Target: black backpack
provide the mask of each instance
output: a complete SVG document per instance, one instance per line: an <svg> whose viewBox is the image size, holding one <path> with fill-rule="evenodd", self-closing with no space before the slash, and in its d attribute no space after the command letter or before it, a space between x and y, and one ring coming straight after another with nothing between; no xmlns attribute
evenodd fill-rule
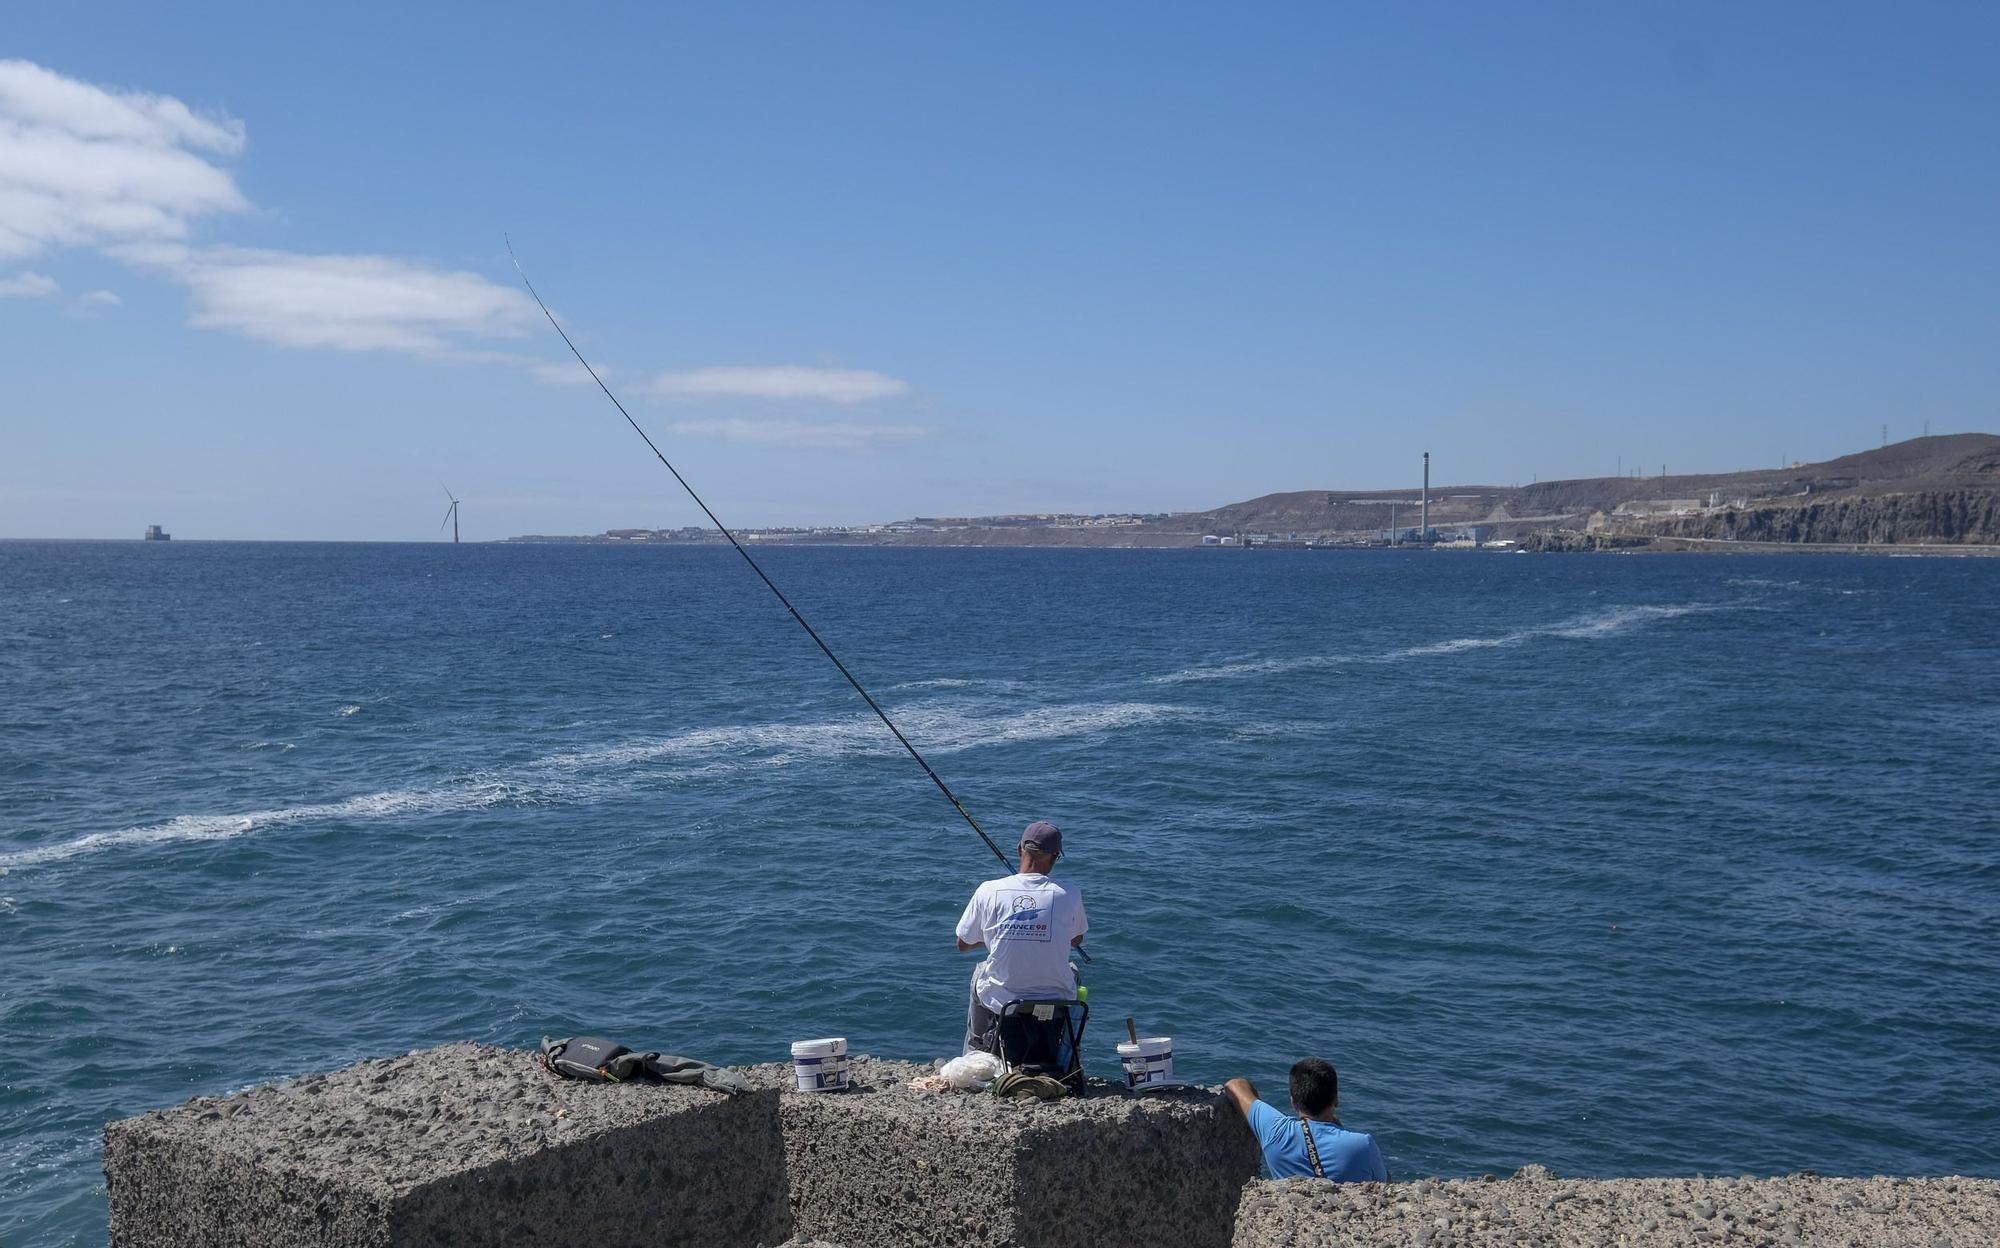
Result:
<svg viewBox="0 0 2000 1248"><path fill-rule="evenodd" d="M562 1077L594 1082L621 1082L630 1077L637 1062L619 1059L640 1057L627 1047L601 1037L574 1037L555 1041L544 1039L540 1064L552 1073Z"/></svg>
<svg viewBox="0 0 2000 1248"><path fill-rule="evenodd" d="M558 1040L544 1039L537 1063L558 1077L590 1082L617 1083L632 1081L684 1084L732 1094L751 1092L751 1085L737 1072L692 1059L653 1052L638 1052L606 1038L585 1036Z"/></svg>

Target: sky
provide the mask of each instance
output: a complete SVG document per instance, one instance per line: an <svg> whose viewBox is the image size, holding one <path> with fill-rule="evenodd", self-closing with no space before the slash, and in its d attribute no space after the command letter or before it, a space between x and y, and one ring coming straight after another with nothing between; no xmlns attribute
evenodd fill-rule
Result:
<svg viewBox="0 0 2000 1248"><path fill-rule="evenodd" d="M2000 431L1999 6L1965 3L823 5L99 4L10 7L0 26L0 537L131 537L157 523L182 538L436 540L450 487L468 540L701 523L701 517L566 351L519 283L506 241L584 353L724 520L742 527L1015 512L1197 510L1280 490L1413 485L1427 449L1439 484L1503 484L1631 470L1718 471L1832 457L1923 432Z"/></svg>

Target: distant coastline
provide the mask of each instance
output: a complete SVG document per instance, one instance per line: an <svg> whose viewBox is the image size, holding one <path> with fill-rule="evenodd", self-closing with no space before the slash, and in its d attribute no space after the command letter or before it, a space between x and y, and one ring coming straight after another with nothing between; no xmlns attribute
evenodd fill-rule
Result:
<svg viewBox="0 0 2000 1248"><path fill-rule="evenodd" d="M1312 490L1273 494L1204 511L1149 513L1043 513L972 517L919 517L866 525L743 529L736 532L746 545L1287 549L1442 548L1550 552L1651 551L1747 553L1789 552L2000 555L2000 435L1974 433L1918 438L1829 461L1721 474L1634 476L1539 482L1526 486L1433 486L1391 491ZM626 545L706 545L725 541L711 528L615 529L592 535L523 535L508 542Z"/></svg>
<svg viewBox="0 0 2000 1248"><path fill-rule="evenodd" d="M1730 541L1715 539L1660 538L1644 541L1550 549L1519 545L1462 546L1435 544L1431 549L1475 551L1483 555L1510 553L1565 554L1707 554L1720 555L1789 554L1853 555L1885 557L2000 557L2000 544L1940 543L1833 543ZM998 530L971 530L942 540L912 536L857 537L849 540L826 537L762 541L761 545L803 548L945 548L1123 550L1180 550L1219 549L1170 534L1151 541L1033 540ZM561 536L531 535L510 538L495 544L684 547L705 546L726 547L725 539L627 540L598 535ZM1245 550L1419 550L1422 546L1355 543L1259 543Z"/></svg>

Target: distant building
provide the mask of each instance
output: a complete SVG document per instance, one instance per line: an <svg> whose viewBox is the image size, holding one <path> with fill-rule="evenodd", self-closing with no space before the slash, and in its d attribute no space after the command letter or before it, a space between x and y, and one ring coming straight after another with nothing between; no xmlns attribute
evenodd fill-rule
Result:
<svg viewBox="0 0 2000 1248"><path fill-rule="evenodd" d="M1696 514L1701 508L1701 499L1648 499L1628 500L1617 505L1612 514L1619 516L1672 516Z"/></svg>

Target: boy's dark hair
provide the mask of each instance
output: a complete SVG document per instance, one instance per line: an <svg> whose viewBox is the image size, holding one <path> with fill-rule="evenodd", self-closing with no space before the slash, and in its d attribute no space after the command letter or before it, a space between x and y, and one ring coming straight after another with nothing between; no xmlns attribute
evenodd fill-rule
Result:
<svg viewBox="0 0 2000 1248"><path fill-rule="evenodd" d="M1338 1079L1336 1069L1323 1059L1308 1057L1297 1062L1290 1070L1290 1094L1296 1109L1308 1115L1315 1115L1323 1112L1338 1101Z"/></svg>

